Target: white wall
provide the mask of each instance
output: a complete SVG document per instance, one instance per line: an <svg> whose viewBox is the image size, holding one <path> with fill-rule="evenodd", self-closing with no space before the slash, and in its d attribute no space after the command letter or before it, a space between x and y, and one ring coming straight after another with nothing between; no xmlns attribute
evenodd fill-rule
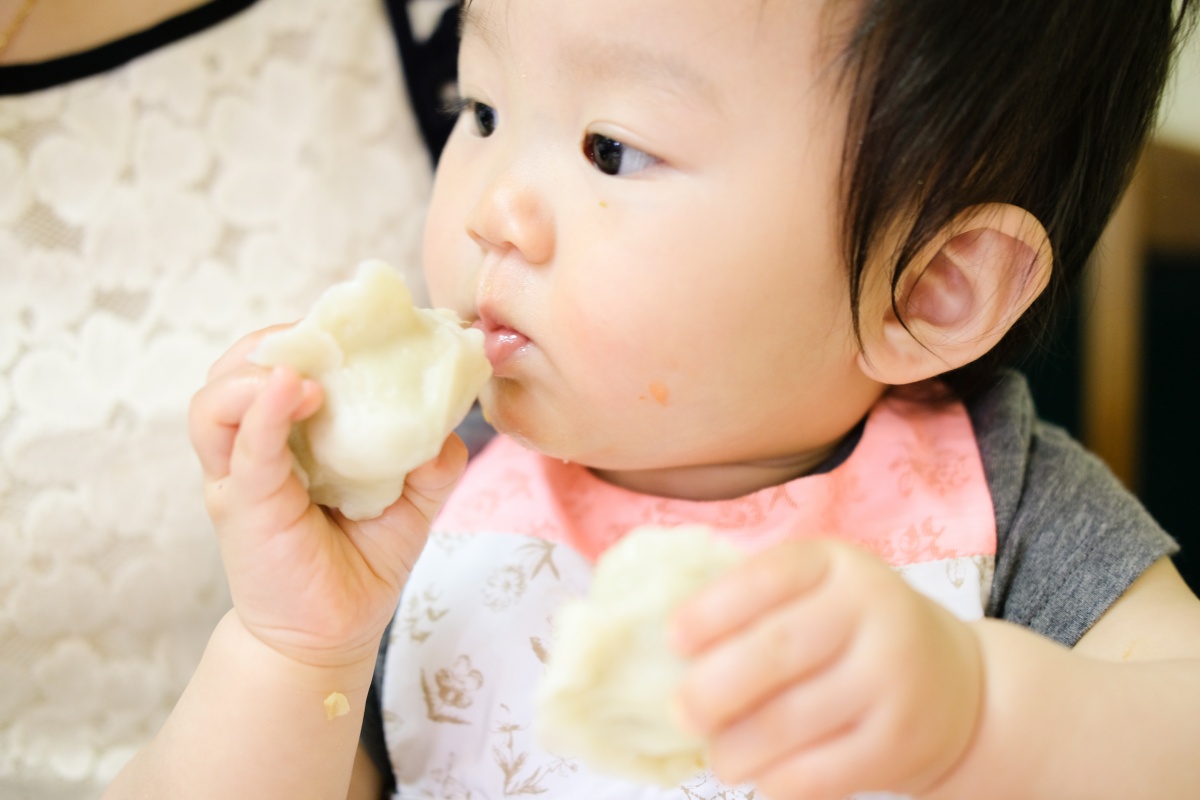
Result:
<svg viewBox="0 0 1200 800"><path fill-rule="evenodd" d="M1194 35L1176 65L1174 77L1164 104L1162 121L1159 133L1159 138L1170 143L1200 150L1200 35Z"/></svg>

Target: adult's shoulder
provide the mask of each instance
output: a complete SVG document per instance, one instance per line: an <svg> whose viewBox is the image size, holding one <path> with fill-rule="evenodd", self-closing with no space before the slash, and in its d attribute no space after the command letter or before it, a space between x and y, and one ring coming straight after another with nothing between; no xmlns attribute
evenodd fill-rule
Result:
<svg viewBox="0 0 1200 800"><path fill-rule="evenodd" d="M0 95L21 95L61 86L115 70L136 59L216 27L253 6L262 0L207 0L109 40L68 53L26 63L0 65Z"/></svg>

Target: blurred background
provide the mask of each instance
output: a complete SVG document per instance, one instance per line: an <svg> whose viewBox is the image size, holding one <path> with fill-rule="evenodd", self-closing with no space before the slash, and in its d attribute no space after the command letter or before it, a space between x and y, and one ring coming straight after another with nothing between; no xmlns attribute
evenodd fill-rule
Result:
<svg viewBox="0 0 1200 800"><path fill-rule="evenodd" d="M1184 548L1175 563L1194 590L1200 593L1200 511L1191 503L1200 485L1200 52L1200 37L1193 36L1178 64L1165 102L1159 131L1142 160L1133 183L1094 256L1087 284L1082 286L1045 347L1025 365L1042 416L1067 428L1100 455Z"/></svg>

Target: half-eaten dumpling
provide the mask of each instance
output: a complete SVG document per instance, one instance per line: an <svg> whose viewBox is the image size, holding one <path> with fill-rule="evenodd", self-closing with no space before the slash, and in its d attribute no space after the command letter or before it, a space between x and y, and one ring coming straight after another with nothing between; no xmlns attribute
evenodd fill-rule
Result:
<svg viewBox="0 0 1200 800"><path fill-rule="evenodd" d="M547 669L538 691L535 731L541 746L558 755L582 760L596 770L644 782L675 787L707 766L707 741L680 728L674 706L686 663L668 644L669 619L683 601L743 558L741 549L714 536L706 526L691 525L672 528L644 527L633 529L598 560L588 595L565 603L554 619L554 637Z"/></svg>
<svg viewBox="0 0 1200 800"><path fill-rule="evenodd" d="M491 373L480 330L465 328L450 310L417 308L399 272L381 261L367 261L359 266L355 279L329 287L304 319L291 328L265 336L251 359L266 366L287 364L322 384L326 401L312 417L295 425L289 440L298 472L316 503L339 509L351 520L375 518L400 497L407 473L436 456L450 432L462 421Z"/></svg>

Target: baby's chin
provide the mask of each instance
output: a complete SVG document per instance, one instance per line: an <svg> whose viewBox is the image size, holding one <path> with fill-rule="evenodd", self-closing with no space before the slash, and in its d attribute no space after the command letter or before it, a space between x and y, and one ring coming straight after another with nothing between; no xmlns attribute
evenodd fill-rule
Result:
<svg viewBox="0 0 1200 800"><path fill-rule="evenodd" d="M522 380L493 376L482 390L479 399L484 418L498 433L506 436L526 448L547 457L584 466L599 474L652 472L672 470L696 463L693 442L683 442L678 431L672 432L668 426L639 416L633 408L628 416L589 414L580 400L549 401Z"/></svg>
<svg viewBox="0 0 1200 800"><path fill-rule="evenodd" d="M573 435L570 424L565 424L557 407L540 400L522 380L492 375L478 397L485 419L497 432L510 438L528 449L550 457L573 461L580 451L578 435Z"/></svg>

